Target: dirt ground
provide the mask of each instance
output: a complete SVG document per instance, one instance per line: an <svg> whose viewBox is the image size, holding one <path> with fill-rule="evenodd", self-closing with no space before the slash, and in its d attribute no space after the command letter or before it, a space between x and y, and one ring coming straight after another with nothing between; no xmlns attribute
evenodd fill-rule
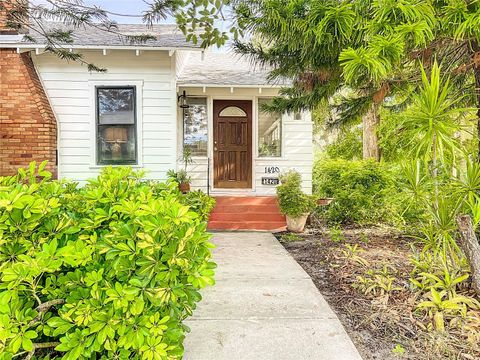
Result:
<svg viewBox="0 0 480 360"><path fill-rule="evenodd" d="M299 236L284 233L276 235L283 245L312 278L318 288L337 314L365 360L416 359L479 359L470 355L455 357L430 353L427 349L433 346L428 331L423 331L421 321L413 316L416 300L409 289L409 276L412 266L409 260L411 253L411 240L389 230L375 229L343 229L333 242L331 234L319 232L303 234ZM397 289L384 296L367 296L353 286L359 276L365 275L365 268L386 269L395 279L394 283ZM346 244L359 247L358 256L346 258ZM362 262L368 262L367 266Z"/></svg>

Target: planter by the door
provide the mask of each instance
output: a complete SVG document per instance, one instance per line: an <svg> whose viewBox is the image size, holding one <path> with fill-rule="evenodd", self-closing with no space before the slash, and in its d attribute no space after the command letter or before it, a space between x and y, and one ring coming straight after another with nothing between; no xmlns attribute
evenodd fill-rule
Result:
<svg viewBox="0 0 480 360"><path fill-rule="evenodd" d="M286 218L287 226L287 230L294 232L303 232L309 214L305 214L299 217L292 217L287 215Z"/></svg>
<svg viewBox="0 0 480 360"><path fill-rule="evenodd" d="M179 185L179 189L183 194L184 192L184 194L189 192L190 190L190 184L188 183L180 183Z"/></svg>
<svg viewBox="0 0 480 360"><path fill-rule="evenodd" d="M317 205L324 206L330 205L330 204L333 200L333 198L321 198L317 200Z"/></svg>

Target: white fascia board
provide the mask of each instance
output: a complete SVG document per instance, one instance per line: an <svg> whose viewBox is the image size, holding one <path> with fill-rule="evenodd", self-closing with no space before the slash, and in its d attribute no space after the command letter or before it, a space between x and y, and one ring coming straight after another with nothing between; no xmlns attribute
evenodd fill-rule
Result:
<svg viewBox="0 0 480 360"><path fill-rule="evenodd" d="M1 42L7 44L12 44L10 43L19 44L23 40L24 36L22 35L17 35L13 34L15 35L0 35ZM17 47L19 46L14 46Z"/></svg>
<svg viewBox="0 0 480 360"><path fill-rule="evenodd" d="M180 47L158 47L146 46L144 47L136 45L137 46L122 46L88 45L72 45L68 44L63 48L70 49L79 49L86 50L90 49L95 50L135 50L164 51L186 50L193 51L204 51L200 48ZM0 48L10 48L29 49L34 50L38 48L43 50L46 46L42 44L28 44L16 42L0 42Z"/></svg>
<svg viewBox="0 0 480 360"><path fill-rule="evenodd" d="M284 87L289 85L280 85L264 84L258 85L260 84L250 84L234 85L226 83L224 84L191 84L185 83L185 84L177 82L177 86L183 88L259 88L266 89L270 88L275 89Z"/></svg>

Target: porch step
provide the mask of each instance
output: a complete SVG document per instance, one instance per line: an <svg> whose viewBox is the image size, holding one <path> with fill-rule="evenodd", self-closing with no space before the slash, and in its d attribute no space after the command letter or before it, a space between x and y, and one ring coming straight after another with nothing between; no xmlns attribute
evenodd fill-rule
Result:
<svg viewBox="0 0 480 360"><path fill-rule="evenodd" d="M224 205L229 206L250 205L248 206L261 205L276 205L278 208L278 203L276 197L272 196L261 196L257 197L253 196L219 196L215 197L217 206Z"/></svg>
<svg viewBox="0 0 480 360"><path fill-rule="evenodd" d="M209 230L224 230L231 231L252 230L276 232L285 230L286 227L285 216L281 214L276 197L226 196L215 197L216 201L216 205L210 217L208 227Z"/></svg>
<svg viewBox="0 0 480 360"><path fill-rule="evenodd" d="M239 221L235 222L225 221L211 221L208 226L208 230L215 231L243 231L250 230L257 231L280 232L286 230L286 225L284 221L280 222L267 222Z"/></svg>
<svg viewBox="0 0 480 360"><path fill-rule="evenodd" d="M256 206L248 205L219 205L217 204L215 208L215 213L221 213L225 214L230 213L245 213L264 214L268 214L273 212L278 214L278 208L274 204L266 205L254 205Z"/></svg>
<svg viewBox="0 0 480 360"><path fill-rule="evenodd" d="M280 222L285 221L284 216L277 212L263 213L256 213L253 208L252 212L242 213L220 213L216 212L211 214L210 221L231 221L235 222L240 219L243 221L258 222L262 221L267 222Z"/></svg>

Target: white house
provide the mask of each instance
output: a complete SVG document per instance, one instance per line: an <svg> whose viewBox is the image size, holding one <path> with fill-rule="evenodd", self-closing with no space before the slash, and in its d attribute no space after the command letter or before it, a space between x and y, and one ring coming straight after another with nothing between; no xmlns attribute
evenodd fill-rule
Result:
<svg viewBox="0 0 480 360"><path fill-rule="evenodd" d="M100 32L92 28L75 30L73 43L67 46L72 51L81 53L85 61L107 69L107 72L89 72L81 62L68 62L44 51L44 40L38 35L35 43L25 42L22 35L0 35L0 48L13 50L18 54L29 54L55 117L57 128L57 172L59 178L67 178L82 182L94 176L106 165L126 165L147 170L147 178L164 180L168 170L184 167L180 160L183 148L187 147L192 151L194 163L187 168L193 179L192 187L207 191L212 195L237 195L260 196L274 195L279 173L294 168L302 173L304 190L310 193L313 156L311 116L309 112L275 115L262 112L259 106L279 93L280 84L270 84L266 78L267 72L236 55L202 50L185 41L183 35L172 25L157 25L147 31L158 39L139 44L130 44L118 35ZM118 31L127 34L138 34L146 32L143 25L120 25ZM45 26L60 26L47 22Z"/></svg>

